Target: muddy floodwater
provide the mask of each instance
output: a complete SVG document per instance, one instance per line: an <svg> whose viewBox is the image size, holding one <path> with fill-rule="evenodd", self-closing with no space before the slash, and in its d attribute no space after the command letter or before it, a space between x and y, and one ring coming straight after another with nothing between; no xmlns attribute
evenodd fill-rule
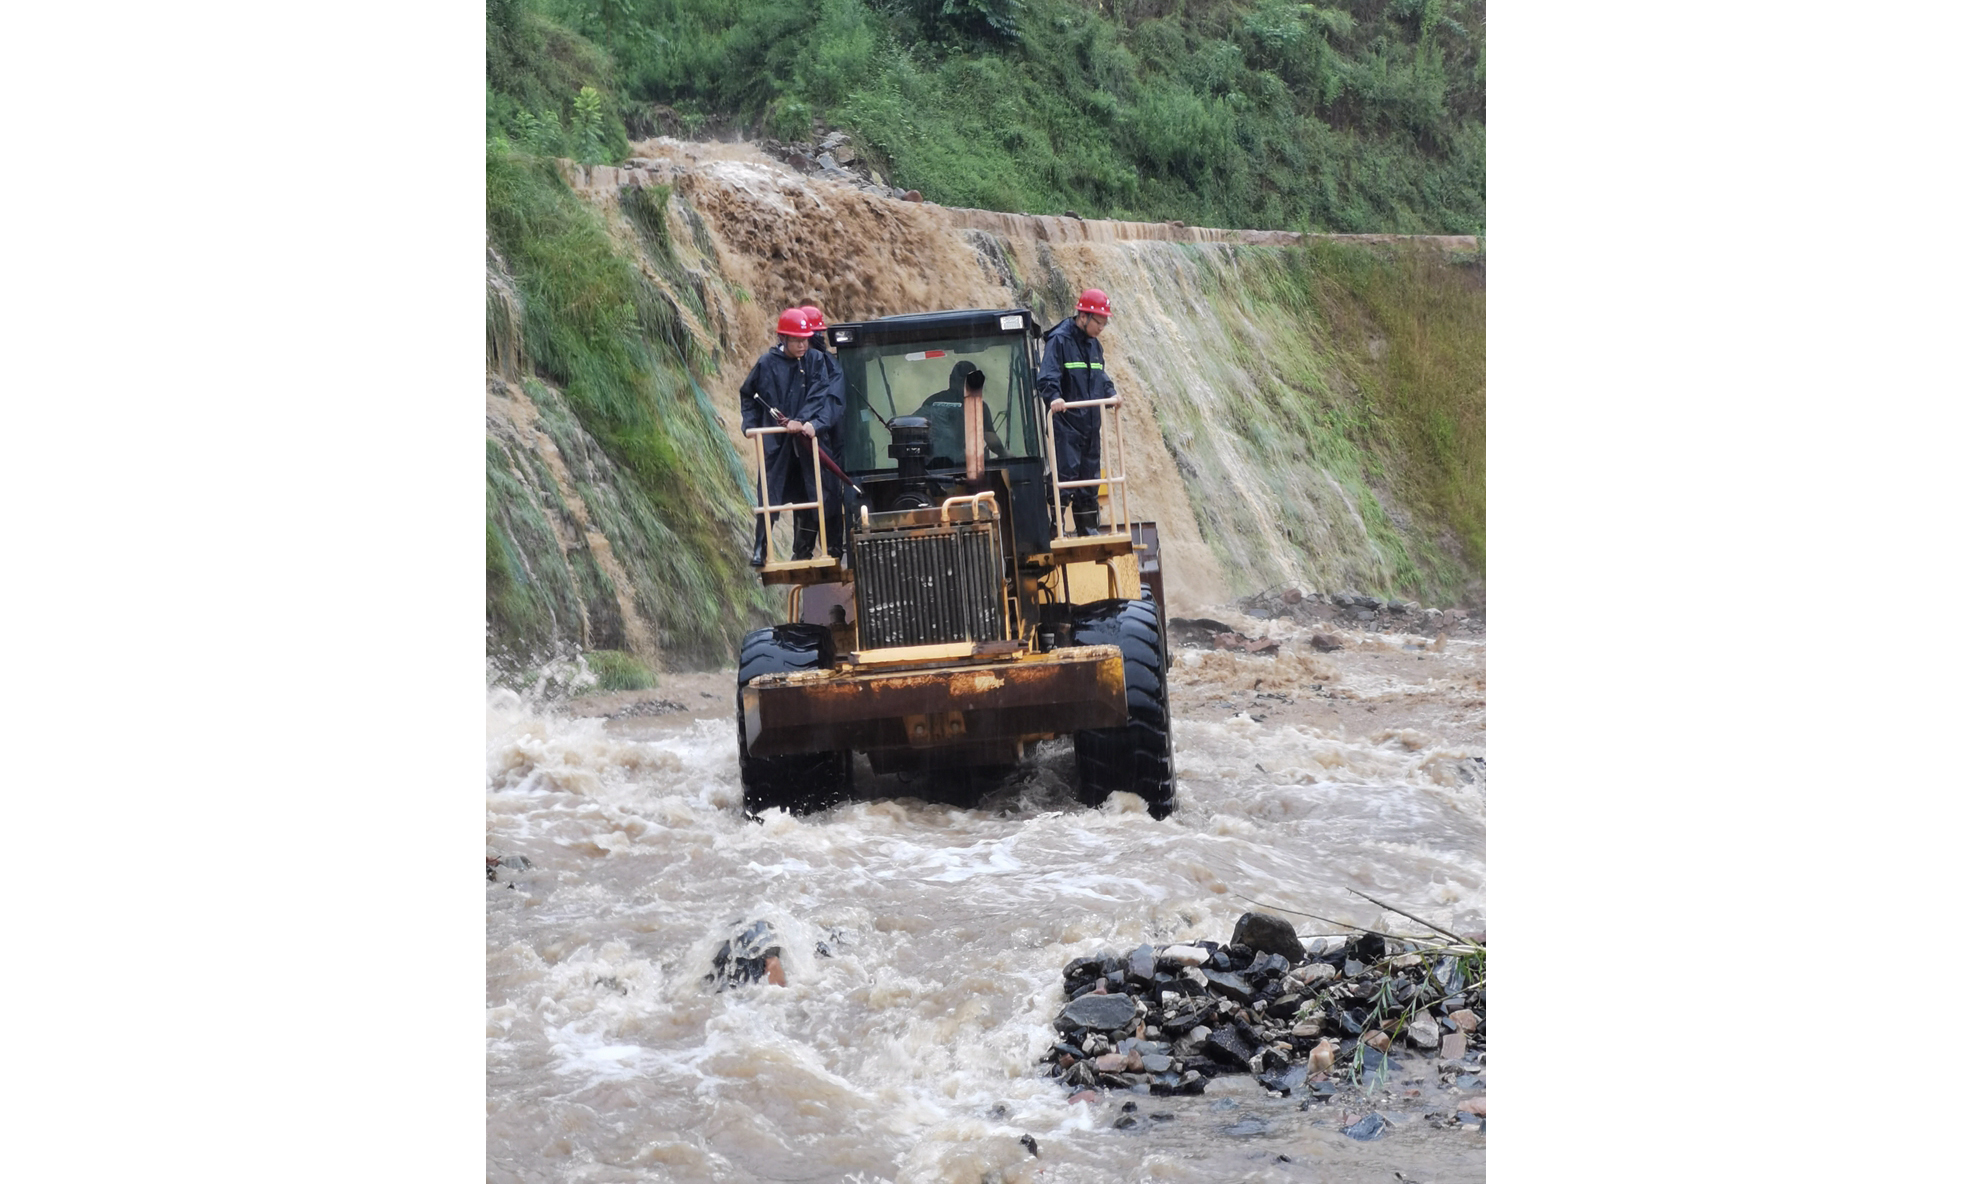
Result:
<svg viewBox="0 0 1972 1184"><path fill-rule="evenodd" d="M1243 632L1281 640L1279 656L1178 648L1171 671L1178 812L1158 823L1130 796L1089 811L1074 800L1072 747L1045 744L975 809L942 804L859 763L856 801L819 816L743 818L735 751L732 674L666 675L656 690L539 706L503 690L488 695L487 855L500 858L487 890L487 1153L491 1181L1361 1181L1483 1179L1486 1134L1433 1121L1484 1084L1444 1085L1431 1061L1413 1058L1373 1102L1390 1126L1373 1142L1345 1137L1342 1105L1268 1096L1249 1078L1219 1079L1203 1097L1109 1096L1077 1105L1038 1062L1053 1042L1065 963L1078 956L1188 939L1226 940L1251 901L1402 933L1422 929L1351 894L1357 888L1461 933L1486 928L1485 639L1470 627L1446 637L1340 631L1342 649L1318 654L1303 628L1226 611L1213 614ZM704 979L723 941L760 919L779 935L787 982L714 991ZM1342 931L1308 916L1289 916L1303 935ZM1117 1129L1126 1100L1144 1121Z"/></svg>

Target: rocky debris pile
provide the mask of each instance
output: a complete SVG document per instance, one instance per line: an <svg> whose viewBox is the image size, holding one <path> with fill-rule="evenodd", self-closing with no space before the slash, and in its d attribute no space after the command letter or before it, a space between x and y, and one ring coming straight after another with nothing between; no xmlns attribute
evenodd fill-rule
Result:
<svg viewBox="0 0 1972 1184"><path fill-rule="evenodd" d="M1063 970L1066 1003L1052 1023L1058 1037L1041 1062L1079 1098L1093 1100L1102 1088L1160 1095L1201 1093L1215 1076L1250 1075L1274 1094L1326 1101L1342 1086L1371 1091L1401 1072L1411 1077L1434 1069L1445 1084L1483 1071L1485 1034L1484 945L1398 939L1375 933L1314 938L1305 946L1286 920L1251 911L1241 917L1228 944L1204 941L1075 958Z"/></svg>
<svg viewBox="0 0 1972 1184"><path fill-rule="evenodd" d="M759 147L769 157L783 162L801 173L818 176L855 186L869 193L913 202L923 200L920 192L891 186L868 160L864 158L847 133L838 130L828 132L810 141L786 143L770 139L759 141Z"/></svg>
<svg viewBox="0 0 1972 1184"><path fill-rule="evenodd" d="M716 990L723 991L729 987L765 980L775 986L787 986L781 962L783 951L771 926L761 919L722 944L713 957L712 972L705 976L703 981L716 984Z"/></svg>
<svg viewBox="0 0 1972 1184"><path fill-rule="evenodd" d="M1308 593L1291 584L1268 589L1238 601L1239 609L1258 619L1285 619L1308 625L1331 623L1351 628L1377 632L1395 631L1431 635L1439 633L1484 634L1484 610L1425 607L1413 601L1373 597L1355 592ZM1340 648L1340 640L1328 636L1329 645L1323 645L1324 634L1317 633L1314 643L1318 649Z"/></svg>
<svg viewBox="0 0 1972 1184"><path fill-rule="evenodd" d="M683 703L674 700L658 698L639 701L608 713L605 718L618 719L664 715L688 710Z"/></svg>
<svg viewBox="0 0 1972 1184"><path fill-rule="evenodd" d="M1183 646L1195 646L1270 656L1278 653L1279 643L1276 639L1248 637L1231 626L1211 618L1171 618L1168 623L1168 636L1172 644Z"/></svg>

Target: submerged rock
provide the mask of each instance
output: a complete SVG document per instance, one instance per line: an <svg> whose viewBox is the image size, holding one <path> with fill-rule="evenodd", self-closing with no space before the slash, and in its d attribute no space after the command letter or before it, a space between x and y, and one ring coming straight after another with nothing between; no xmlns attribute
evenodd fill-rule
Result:
<svg viewBox="0 0 1972 1184"><path fill-rule="evenodd" d="M734 938L723 943L713 958L712 972L703 981L717 983L717 990L765 979L773 985L786 986L785 974L781 964L782 948L768 923L763 920L754 923Z"/></svg>
<svg viewBox="0 0 1972 1184"><path fill-rule="evenodd" d="M1342 1133L1354 1140L1363 1141L1373 1140L1382 1136L1386 1133L1389 1123L1380 1113L1373 1112L1342 1128Z"/></svg>

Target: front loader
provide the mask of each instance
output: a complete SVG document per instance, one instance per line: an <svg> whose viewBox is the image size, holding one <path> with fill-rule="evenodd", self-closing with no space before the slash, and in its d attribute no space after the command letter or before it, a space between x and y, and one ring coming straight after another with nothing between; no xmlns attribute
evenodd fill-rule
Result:
<svg viewBox="0 0 1972 1184"><path fill-rule="evenodd" d="M762 583L786 589L785 623L747 633L740 647L737 696L739 762L749 814L778 806L798 813L830 807L849 797L854 753L865 753L873 770L968 786L1011 767L1037 740L1073 736L1081 801L1095 806L1117 791L1135 793L1160 820L1174 808L1162 584L1155 524L1130 520L1119 399L1091 401L1104 418L1102 475L1092 482L1055 481L1052 414L1035 393L1039 328L1028 309L935 312L839 324L828 332L847 382L839 461L860 489L844 487L844 518L832 522L817 503L759 504L753 512L770 517ZM819 558L795 560L775 556L771 515L812 508L823 520ZM1076 535L1065 490L1103 485L1101 520L1094 534ZM765 437L787 430L767 426L747 431L765 492ZM814 489L822 488L822 457L810 446L796 462L814 468ZM963 389L967 369L984 372L983 393ZM841 532L841 558L824 555Z"/></svg>

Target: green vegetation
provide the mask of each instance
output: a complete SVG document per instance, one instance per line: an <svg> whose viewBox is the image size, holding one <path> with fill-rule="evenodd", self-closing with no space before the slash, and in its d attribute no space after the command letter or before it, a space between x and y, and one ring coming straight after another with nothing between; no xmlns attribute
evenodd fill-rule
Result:
<svg viewBox="0 0 1972 1184"><path fill-rule="evenodd" d="M668 661L726 661L737 623L765 620L769 601L745 566L750 489L705 390L711 365L688 326L703 325L718 273L679 262L713 251L699 216L662 186L622 190L619 219L569 190L550 159L621 160L634 136L735 131L807 139L821 124L844 128L890 180L946 204L1222 225L1360 232L1484 232L1484 0L1355 0L1330 7L1260 0L807 0L487 0L488 369L518 383L567 470L554 472L528 442L488 439L487 614L495 656L516 671L589 651L628 654L632 612ZM1212 545L1237 583L1277 566L1254 516L1199 491L1237 484L1255 507L1273 507L1286 542L1367 588L1452 598L1484 560L1484 259L1326 242L1292 249L1170 244L1171 266L1144 279L1162 289L1183 272L1213 309L1197 376L1214 395L1165 401L1160 423ZM1035 307L1063 308L1076 288L1041 247L1041 273L1023 280L1002 248L999 268ZM1172 286L1157 302L1184 308L1193 294ZM1229 449L1206 445L1218 430L1235 435Z"/></svg>
<svg viewBox="0 0 1972 1184"><path fill-rule="evenodd" d="M1307 248L1325 277L1319 306L1358 362L1351 369L1400 453L1411 459L1399 482L1404 501L1450 525L1474 569L1483 570L1485 555L1485 312L1482 257L1318 242Z"/></svg>
<svg viewBox="0 0 1972 1184"><path fill-rule="evenodd" d="M522 152L509 141L496 139L487 149L488 242L510 268L521 308L521 351L538 380L524 386L578 482L577 493L629 572L638 611L659 625L659 644L669 653L700 662L725 659L735 607L745 616L761 601L745 563L746 498L731 451L697 374L706 366L675 297L643 276L628 245L611 238L599 212L568 189L547 159ZM541 658L586 604L591 625L621 631L614 594L585 548L563 560L532 491L554 488L546 473L523 481L500 456L489 454L489 626L521 655ZM661 275L679 273L668 239L642 235ZM662 197L645 195L640 225L662 221ZM589 458L590 440L601 447L608 470ZM556 556L529 569L519 556Z"/></svg>
<svg viewBox="0 0 1972 1184"><path fill-rule="evenodd" d="M651 689L658 685L656 676L644 663L628 653L612 650L589 651L585 656L587 667L596 679L593 691L606 692Z"/></svg>
<svg viewBox="0 0 1972 1184"><path fill-rule="evenodd" d="M1340 0L1332 8L1283 0L1123 0L1095 7L1072 0L488 0L488 135L530 151L599 160L623 153L626 136L732 128L787 139L807 139L818 120L851 131L891 181L944 204L1228 226L1352 232L1483 233L1485 221L1485 0Z"/></svg>

